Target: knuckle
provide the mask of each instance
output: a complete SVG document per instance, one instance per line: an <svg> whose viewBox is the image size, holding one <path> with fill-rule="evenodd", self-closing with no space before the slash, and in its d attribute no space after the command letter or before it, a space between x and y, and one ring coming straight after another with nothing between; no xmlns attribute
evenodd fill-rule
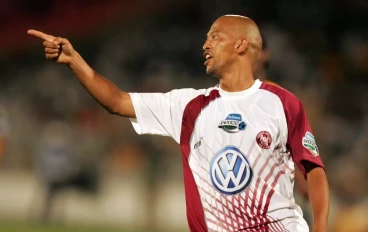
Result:
<svg viewBox="0 0 368 232"><path fill-rule="evenodd" d="M56 43L59 43L60 39L59 41L59 37L56 37L52 42L53 45L56 45Z"/></svg>

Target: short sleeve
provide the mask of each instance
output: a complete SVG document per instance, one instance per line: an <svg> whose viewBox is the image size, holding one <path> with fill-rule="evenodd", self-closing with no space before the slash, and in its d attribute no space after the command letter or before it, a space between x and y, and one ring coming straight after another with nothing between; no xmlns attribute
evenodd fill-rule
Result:
<svg viewBox="0 0 368 232"><path fill-rule="evenodd" d="M184 110L189 101L199 95L204 93L207 90L183 89L177 89L166 93L130 93L132 100L136 116L136 119L130 119L135 130L139 134L150 134L166 136L171 136L175 141L179 143L180 139L181 127Z"/></svg>
<svg viewBox="0 0 368 232"><path fill-rule="evenodd" d="M294 162L302 172L304 176L306 176L306 172L302 164L302 161L308 161L321 167L324 168L324 166L320 157L318 147L315 140L305 111L302 102L296 98L296 100L290 101L286 106L285 110L287 122L288 130L288 145Z"/></svg>

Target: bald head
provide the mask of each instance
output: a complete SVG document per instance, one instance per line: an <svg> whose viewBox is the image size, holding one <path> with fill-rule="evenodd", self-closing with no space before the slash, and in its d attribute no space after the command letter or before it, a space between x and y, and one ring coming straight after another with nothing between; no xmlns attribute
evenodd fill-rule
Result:
<svg viewBox="0 0 368 232"><path fill-rule="evenodd" d="M207 73L221 78L223 76L235 72L236 68L244 70L252 71L262 47L262 39L258 27L254 21L247 17L235 15L224 15L217 19L212 25L207 35L207 39L203 46L204 54L206 60L205 65L207 68Z"/></svg>
<svg viewBox="0 0 368 232"><path fill-rule="evenodd" d="M262 38L258 27L256 23L251 19L247 17L238 15L224 15L217 19L214 23L223 24L230 30L237 39L243 39L247 41L247 51L253 60L256 60L257 57L262 48Z"/></svg>

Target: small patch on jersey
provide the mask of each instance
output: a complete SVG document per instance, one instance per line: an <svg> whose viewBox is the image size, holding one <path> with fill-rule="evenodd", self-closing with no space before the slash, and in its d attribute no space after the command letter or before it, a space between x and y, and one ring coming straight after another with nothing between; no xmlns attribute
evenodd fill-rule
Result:
<svg viewBox="0 0 368 232"><path fill-rule="evenodd" d="M262 131L258 133L256 137L256 141L259 146L264 149L269 149L272 142L272 138L270 133L266 131Z"/></svg>
<svg viewBox="0 0 368 232"><path fill-rule="evenodd" d="M302 142L303 146L309 150L314 156L318 156L319 155L319 151L315 141L314 137L310 132L306 132L305 136L302 138Z"/></svg>
<svg viewBox="0 0 368 232"><path fill-rule="evenodd" d="M250 185L252 181L253 177L253 171L249 162L247 158L237 147L233 146L227 146L215 154L210 163L210 176L212 183L216 190L223 194L228 195L234 195L242 192L246 190Z"/></svg>
<svg viewBox="0 0 368 232"><path fill-rule="evenodd" d="M239 114L229 114L224 121L223 119L218 126L220 128L221 128L227 132L231 133L235 133L246 129L246 124L243 120L242 122L242 116Z"/></svg>

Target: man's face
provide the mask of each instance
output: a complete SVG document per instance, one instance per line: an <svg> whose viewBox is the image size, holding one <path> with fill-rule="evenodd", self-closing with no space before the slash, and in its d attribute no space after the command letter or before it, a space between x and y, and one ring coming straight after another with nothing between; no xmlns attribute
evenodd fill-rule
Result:
<svg viewBox="0 0 368 232"><path fill-rule="evenodd" d="M206 70L207 74L215 76L220 78L223 74L226 69L234 60L236 56L235 48L236 38L234 33L230 29L229 25L231 21L224 19L220 18L214 22L207 35L207 39L203 47L204 52L204 56L206 60L204 64L206 66Z"/></svg>

